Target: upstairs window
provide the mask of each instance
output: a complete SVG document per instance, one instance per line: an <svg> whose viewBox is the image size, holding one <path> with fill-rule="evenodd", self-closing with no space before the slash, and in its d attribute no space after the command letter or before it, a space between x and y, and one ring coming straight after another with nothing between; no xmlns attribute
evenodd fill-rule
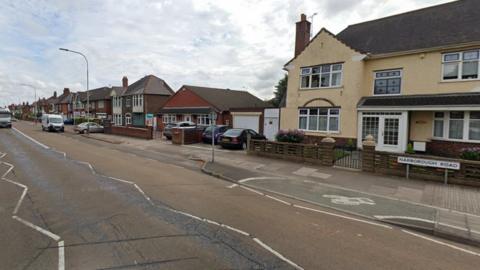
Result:
<svg viewBox="0 0 480 270"><path fill-rule="evenodd" d="M443 80L466 80L477 79L479 78L480 62L479 63L480 55L480 50L472 50L463 52L449 53L443 54L442 58L443 72Z"/></svg>
<svg viewBox="0 0 480 270"><path fill-rule="evenodd" d="M401 86L402 70L398 69L397 70L393 70L381 71L375 72L374 95L397 95L401 93Z"/></svg>
<svg viewBox="0 0 480 270"><path fill-rule="evenodd" d="M313 67L301 68L301 88L304 89L320 88L337 87L341 86L342 82L343 64L327 64L325 65L315 66Z"/></svg>

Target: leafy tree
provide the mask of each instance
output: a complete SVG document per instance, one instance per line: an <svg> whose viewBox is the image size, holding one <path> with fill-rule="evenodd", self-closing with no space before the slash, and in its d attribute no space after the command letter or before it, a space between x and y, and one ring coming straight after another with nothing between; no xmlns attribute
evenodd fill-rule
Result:
<svg viewBox="0 0 480 270"><path fill-rule="evenodd" d="M288 77L288 76L286 73L283 78L280 80L279 81L275 87L274 96L274 97L272 100L273 105L277 107L281 104L280 103L287 91Z"/></svg>

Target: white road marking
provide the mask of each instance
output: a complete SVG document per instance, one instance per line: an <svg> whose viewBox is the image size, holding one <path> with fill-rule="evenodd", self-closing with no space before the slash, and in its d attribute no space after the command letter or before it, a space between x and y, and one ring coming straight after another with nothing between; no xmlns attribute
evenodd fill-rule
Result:
<svg viewBox="0 0 480 270"><path fill-rule="evenodd" d="M320 213L337 217L345 219L359 222L376 226L383 227L383 228L392 229L392 227L387 225L377 223L355 218L350 217L342 215L329 212L303 206L294 204L293 207L296 207L302 209L316 212Z"/></svg>
<svg viewBox="0 0 480 270"><path fill-rule="evenodd" d="M29 189L25 187L21 196L13 212L14 216L15 215L17 214L21 204L22 204L23 201L25 196L26 196L28 190Z"/></svg>
<svg viewBox="0 0 480 270"><path fill-rule="evenodd" d="M59 254L58 269L60 270L64 270L65 268L65 258L64 245L64 241L59 241L58 244Z"/></svg>
<svg viewBox="0 0 480 270"><path fill-rule="evenodd" d="M250 234L246 232L236 228L230 226L225 224L221 224L220 226L236 232L240 234L242 234L246 236L250 236Z"/></svg>
<svg viewBox="0 0 480 270"><path fill-rule="evenodd" d="M49 149L51 148L45 145L46 144L41 143L38 141L27 135L21 131L13 127L12 128L13 130L19 133L33 142L42 147L45 149Z"/></svg>
<svg viewBox="0 0 480 270"><path fill-rule="evenodd" d="M402 229L402 232L404 232L410 235L439 244L440 245L446 246L459 251L470 254L476 256L480 256L480 253L479 253L466 249L447 243L428 237L415 233Z"/></svg>
<svg viewBox="0 0 480 270"><path fill-rule="evenodd" d="M325 194L327 195L323 195L323 197L328 198L330 198L332 203L336 204L357 206L362 204L371 205L375 205L376 203L372 200L370 198L358 197L350 197L335 195L329 195Z"/></svg>
<svg viewBox="0 0 480 270"><path fill-rule="evenodd" d="M292 204L288 202L284 201L280 199L269 195L265 195L265 197L269 198L276 201L287 205L292 206Z"/></svg>
<svg viewBox="0 0 480 270"><path fill-rule="evenodd" d="M269 246L264 243L259 239L257 238L253 238L253 240L265 249L269 251L282 260L286 262L292 266L296 269L302 270L305 269L301 267L295 263L288 259L278 252Z"/></svg>
<svg viewBox="0 0 480 270"><path fill-rule="evenodd" d="M269 179L278 180L282 180L286 178L278 177L253 177L244 179L238 181L239 183L243 183L256 180L264 180Z"/></svg>
<svg viewBox="0 0 480 270"><path fill-rule="evenodd" d="M133 184L133 185L143 196L150 204L154 205L149 196L147 196L145 192L136 184Z"/></svg>
<svg viewBox="0 0 480 270"><path fill-rule="evenodd" d="M60 240L60 236L57 235L36 225L35 225L30 222L23 219L19 217L14 215L12 218L35 230L51 238L56 241L58 241Z"/></svg>
<svg viewBox="0 0 480 270"><path fill-rule="evenodd" d="M263 196L264 196L264 193L258 191L245 186L239 186L242 188L257 194Z"/></svg>
<svg viewBox="0 0 480 270"><path fill-rule="evenodd" d="M233 184L226 187L229 188L231 189L234 188L238 186L238 184Z"/></svg>
<svg viewBox="0 0 480 270"><path fill-rule="evenodd" d="M109 176L107 178L117 181L123 182L129 184L133 185L135 183L130 181L129 181L113 177Z"/></svg>

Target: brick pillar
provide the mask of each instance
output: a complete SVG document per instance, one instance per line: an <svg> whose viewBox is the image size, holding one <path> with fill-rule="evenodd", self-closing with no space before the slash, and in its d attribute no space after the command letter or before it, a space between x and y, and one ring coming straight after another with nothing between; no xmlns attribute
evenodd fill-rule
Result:
<svg viewBox="0 0 480 270"><path fill-rule="evenodd" d="M321 164L324 166L333 166L335 158L334 152L335 142L336 142L333 138L329 137L327 137L323 139L322 138L320 146L321 150L321 155L320 160L321 158Z"/></svg>
<svg viewBox="0 0 480 270"><path fill-rule="evenodd" d="M375 172L375 147L376 147L374 138L372 135L368 135L362 143L363 147L362 164L362 170L368 172Z"/></svg>

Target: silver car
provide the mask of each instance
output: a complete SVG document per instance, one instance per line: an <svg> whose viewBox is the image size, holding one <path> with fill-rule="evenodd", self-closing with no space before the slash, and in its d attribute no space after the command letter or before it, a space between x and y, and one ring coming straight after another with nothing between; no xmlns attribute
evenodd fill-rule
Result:
<svg viewBox="0 0 480 270"><path fill-rule="evenodd" d="M187 121L182 121L182 122L166 124L164 129L163 134L168 140L171 140L172 138L172 130L173 128L182 127L195 127L196 125L195 123Z"/></svg>
<svg viewBox="0 0 480 270"><path fill-rule="evenodd" d="M87 128L90 133L103 133L104 131L104 127L96 123L92 122L89 123L85 122L74 127L74 131L80 133L87 133Z"/></svg>

